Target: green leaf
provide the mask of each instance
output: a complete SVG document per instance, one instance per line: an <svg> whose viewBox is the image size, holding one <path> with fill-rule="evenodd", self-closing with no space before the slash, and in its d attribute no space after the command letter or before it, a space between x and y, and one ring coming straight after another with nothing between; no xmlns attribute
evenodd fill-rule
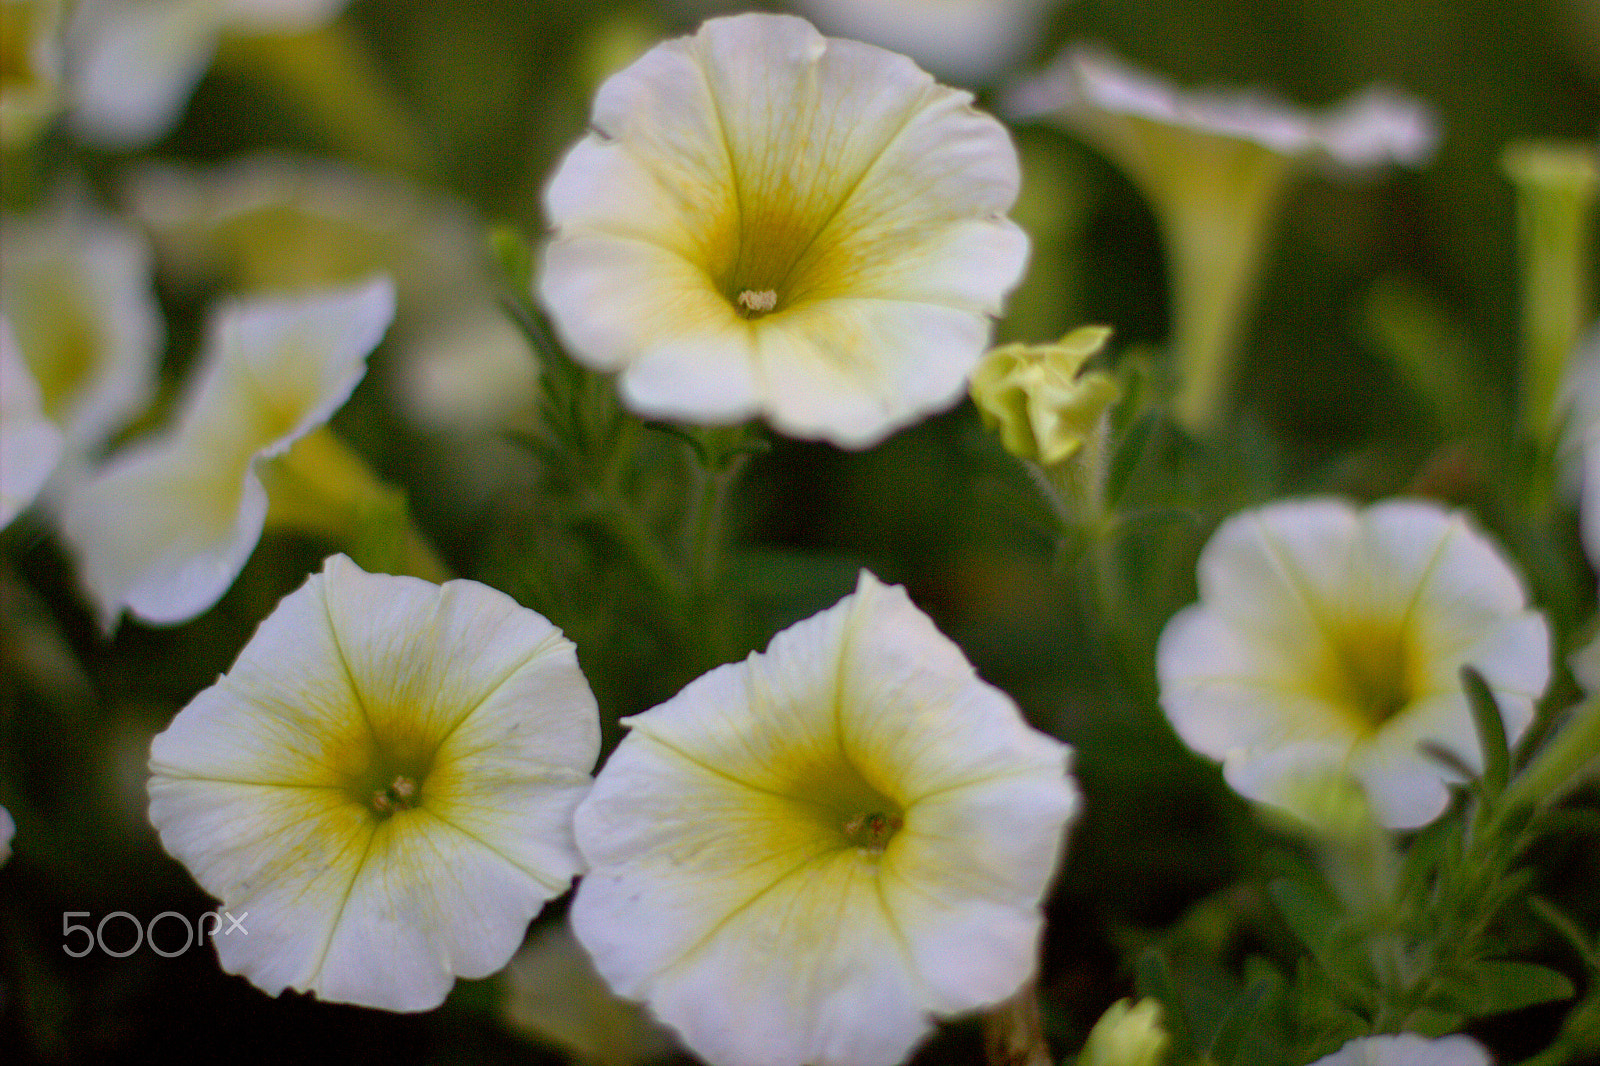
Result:
<svg viewBox="0 0 1600 1066"><path fill-rule="evenodd" d="M1485 768L1482 780L1486 800L1492 801L1503 792L1509 779L1510 765L1510 752L1502 714L1492 691L1476 668L1466 665L1461 668L1461 677L1468 699L1485 762Z"/></svg>
<svg viewBox="0 0 1600 1066"><path fill-rule="evenodd" d="M1449 436L1477 436L1507 421L1495 392L1489 387L1478 352L1474 348L1464 326L1435 297L1409 282L1394 277L1377 281L1365 301L1363 327L1369 341L1389 358L1402 381L1431 408Z"/></svg>
<svg viewBox="0 0 1600 1066"><path fill-rule="evenodd" d="M1560 972L1537 964L1500 960L1484 960L1471 965L1464 974L1443 984L1441 999L1469 1016L1482 1016L1517 1010L1533 1005L1573 997L1575 990L1572 982Z"/></svg>
<svg viewBox="0 0 1600 1066"><path fill-rule="evenodd" d="M1143 953L1136 964L1135 989L1139 998L1154 998L1162 1007L1162 1023L1171 1041L1169 1056L1178 1061L1198 1059L1198 1050L1190 1022L1186 1004L1173 980L1167 961L1158 949L1152 948Z"/></svg>
<svg viewBox="0 0 1600 1066"><path fill-rule="evenodd" d="M1106 499L1113 506L1124 496L1134 473L1142 462L1149 450L1150 441L1159 422L1159 416L1155 410L1146 410L1132 422L1127 431L1118 441L1109 465L1105 489Z"/></svg>
<svg viewBox="0 0 1600 1066"><path fill-rule="evenodd" d="M1231 1066L1236 1061L1244 1041L1255 1029L1257 1021L1264 1008L1283 992L1283 982L1275 973L1259 977L1235 1000L1224 1017L1212 1042L1208 1057L1210 1062L1223 1066Z"/></svg>
<svg viewBox="0 0 1600 1066"><path fill-rule="evenodd" d="M1298 882L1287 879L1278 879L1269 884L1269 894L1291 930L1321 963L1333 952L1336 934L1344 916L1330 901Z"/></svg>
<svg viewBox="0 0 1600 1066"><path fill-rule="evenodd" d="M1530 910L1564 939L1590 970L1600 973L1600 948L1591 945L1588 937L1577 923L1563 911L1541 897L1530 897L1528 901Z"/></svg>

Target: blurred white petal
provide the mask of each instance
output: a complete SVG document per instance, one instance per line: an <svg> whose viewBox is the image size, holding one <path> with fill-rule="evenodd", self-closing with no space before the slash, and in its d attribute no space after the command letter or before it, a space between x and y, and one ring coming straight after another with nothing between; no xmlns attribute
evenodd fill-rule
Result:
<svg viewBox="0 0 1600 1066"><path fill-rule="evenodd" d="M257 463L277 455L333 415L365 372L367 355L383 336L394 311L393 285L385 278L358 287L302 298L229 304L213 316L203 363L170 432L116 455L105 467L72 488L63 512L63 530L78 560L81 578L108 627L125 608L149 623L186 621L210 607L232 584L260 537L267 510L266 493L257 471Z"/></svg>
<svg viewBox="0 0 1600 1066"><path fill-rule="evenodd" d="M154 297L149 251L143 238L120 222L70 200L26 215L7 215L0 227L0 308L10 320L22 355L41 391L43 410L62 430L66 450L77 457L92 454L142 412L154 392L157 356L164 341L164 326Z"/></svg>
<svg viewBox="0 0 1600 1066"><path fill-rule="evenodd" d="M21 356L8 320L0 314L0 529L4 527L37 496L55 468L61 450L62 438L55 424L43 416L39 390Z"/></svg>
<svg viewBox="0 0 1600 1066"><path fill-rule="evenodd" d="M1438 817L1447 803L1448 773L1418 749L1425 742L1446 747L1473 768L1483 763L1459 671L1473 665L1494 691L1512 742L1525 730L1550 673L1550 636L1543 617L1528 608L1521 582L1491 542L1463 516L1426 501L1390 501L1360 511L1337 499L1284 502L1234 516L1219 528L1199 557L1200 601L1175 615L1161 637L1157 662L1163 708L1175 730L1195 751L1223 761L1228 783L1249 798L1270 800L1281 769L1319 764L1356 775L1385 825L1411 829Z"/></svg>

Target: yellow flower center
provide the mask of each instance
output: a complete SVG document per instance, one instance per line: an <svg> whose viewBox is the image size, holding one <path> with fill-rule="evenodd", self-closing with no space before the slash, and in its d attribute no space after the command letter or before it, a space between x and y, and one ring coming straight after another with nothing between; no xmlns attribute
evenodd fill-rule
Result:
<svg viewBox="0 0 1600 1066"><path fill-rule="evenodd" d="M845 821L843 828L844 836L853 846L879 852L883 851L896 832L903 826L903 817L895 812L876 811L857 815Z"/></svg>
<svg viewBox="0 0 1600 1066"><path fill-rule="evenodd" d="M901 805L873 785L856 765L842 755L810 766L796 776L786 793L797 802L826 849L861 849L873 853L885 851L894 836L904 825L905 815Z"/></svg>
<svg viewBox="0 0 1600 1066"><path fill-rule="evenodd" d="M400 809L408 809L416 805L418 789L416 783L410 778L399 774L389 786L373 794L371 803L374 809L379 815L386 815Z"/></svg>
<svg viewBox="0 0 1600 1066"><path fill-rule="evenodd" d="M1419 661L1410 636L1403 624L1386 621L1364 621L1344 624L1332 633L1320 679L1322 693L1349 716L1364 733L1375 732L1410 705L1420 692Z"/></svg>
<svg viewBox="0 0 1600 1066"><path fill-rule="evenodd" d="M422 805L427 798L426 785L436 752L436 744L418 734L389 730L380 739L362 727L359 735L348 736L328 749L328 755L336 781L348 799L379 820Z"/></svg>
<svg viewBox="0 0 1600 1066"><path fill-rule="evenodd" d="M853 202L868 162L863 160L846 169L820 168L805 156L803 144L773 150L752 167L740 166L731 196L712 223L698 252L699 266L740 317L753 318L852 292L859 283L859 272L911 238L894 227L865 217Z"/></svg>

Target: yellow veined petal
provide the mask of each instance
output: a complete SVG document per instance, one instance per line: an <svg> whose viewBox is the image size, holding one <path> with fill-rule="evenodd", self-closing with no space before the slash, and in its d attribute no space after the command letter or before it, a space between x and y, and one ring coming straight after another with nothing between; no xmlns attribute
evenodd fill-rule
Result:
<svg viewBox="0 0 1600 1066"><path fill-rule="evenodd" d="M1474 767L1482 757L1459 673L1464 664L1480 668L1500 704L1509 737L1524 731L1549 675L1549 631L1542 617L1529 610L1519 580L1496 550L1463 516L1422 501L1391 501L1359 512L1336 500L1308 500L1277 504L1230 518L1203 551L1199 567L1201 600L1172 618L1162 636L1157 657L1163 707L1178 734L1196 750L1222 760L1229 783L1249 797L1273 786L1272 768L1296 750L1357 775L1386 826L1413 828L1435 818L1446 806L1448 773L1418 751L1423 741L1443 745Z"/></svg>
<svg viewBox="0 0 1600 1066"><path fill-rule="evenodd" d="M261 537L268 501L255 464L278 453L332 415L365 373L366 357L386 329L393 312L393 286L384 278L360 286L301 298L229 306L214 317L206 359L170 433L127 450L69 491L62 526L80 562L82 578L109 628L125 606L147 622L167 623L184 621L211 607L231 585Z"/></svg>
<svg viewBox="0 0 1600 1066"><path fill-rule="evenodd" d="M18 512L29 505L50 476L60 455L62 442L60 431L41 412L39 391L20 355L8 320L0 315L0 529L9 524Z"/></svg>
<svg viewBox="0 0 1600 1066"><path fill-rule="evenodd" d="M7 215L3 225L3 253L0 257L0 301L13 327L20 351L40 389L43 409L62 431L68 453L93 453L141 412L154 391L157 356L165 334L152 289L149 252L142 237L109 217L68 199L28 215Z"/></svg>
<svg viewBox="0 0 1600 1066"><path fill-rule="evenodd" d="M395 310L394 284L381 276L359 285L290 298L227 303L212 316L208 336L208 357L178 419L178 434L198 447L245 451L256 456L278 455L311 429L322 424L342 405L366 371L366 358L387 330Z"/></svg>
<svg viewBox="0 0 1600 1066"><path fill-rule="evenodd" d="M125 607L147 622L170 623L188 619L210 607L232 583L259 539L267 508L266 492L251 468L250 455L203 454L167 438L127 450L86 481L71 488L62 515L63 530L79 564L80 576L108 629Z"/></svg>
<svg viewBox="0 0 1600 1066"><path fill-rule="evenodd" d="M721 1063L892 1062L901 1060L935 1013L971 1009L1011 995L1033 968L1041 897L1058 857L1063 828L1077 808L1062 744L1028 730L1010 700L978 681L964 656L897 590L863 573L855 595L777 635L765 652L705 674L666 704L626 721L632 728L575 816L579 843L590 866L573 905L574 930L618 993L645 1001L699 1053Z"/></svg>
<svg viewBox="0 0 1600 1066"><path fill-rule="evenodd" d="M467 581L435 587L415 579L366 574L337 556L270 615L227 676L194 700L152 744L151 817L165 845L232 914L247 914L248 937L216 940L222 964L274 994L290 986L327 998L396 1010L424 1010L440 1003L456 975L481 978L503 966L545 900L564 890L581 863L571 837L572 810L588 791L586 771L599 746L595 707L569 646L547 622L494 591Z"/></svg>
<svg viewBox="0 0 1600 1066"><path fill-rule="evenodd" d="M608 81L596 98L593 135L569 152L548 189L546 205L557 232L546 252L539 293L576 357L599 369L621 369L623 396L644 413L721 423L761 411L783 430L859 448L953 400L988 335L988 319L1020 274L1028 246L1022 232L1002 217L1017 194L1018 164L1002 126L970 109L970 95L942 88L905 59L856 42L823 39L798 18L752 15L709 21L695 37L666 42ZM861 307L862 300L894 302L887 316ZM906 322L918 343L896 342Z"/></svg>

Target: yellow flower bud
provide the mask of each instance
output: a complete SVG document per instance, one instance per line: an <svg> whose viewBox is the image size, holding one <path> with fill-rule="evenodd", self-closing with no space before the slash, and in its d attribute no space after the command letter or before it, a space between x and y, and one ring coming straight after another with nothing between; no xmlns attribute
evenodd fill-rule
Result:
<svg viewBox="0 0 1600 1066"><path fill-rule="evenodd" d="M1079 1066L1157 1066L1163 1058L1171 1040L1162 1025L1160 1004L1153 999L1144 999L1135 1004L1125 998L1114 1003L1095 1024L1078 1059Z"/></svg>
<svg viewBox="0 0 1600 1066"><path fill-rule="evenodd" d="M1050 466L1070 458L1080 449L1106 411L1120 398L1120 388L1108 374L1097 371L1079 375L1084 363L1103 348L1112 332L1104 326L1081 327L1053 345L1010 344L990 350L973 374L969 390L986 426L998 432L1006 449L1016 456Z"/></svg>

